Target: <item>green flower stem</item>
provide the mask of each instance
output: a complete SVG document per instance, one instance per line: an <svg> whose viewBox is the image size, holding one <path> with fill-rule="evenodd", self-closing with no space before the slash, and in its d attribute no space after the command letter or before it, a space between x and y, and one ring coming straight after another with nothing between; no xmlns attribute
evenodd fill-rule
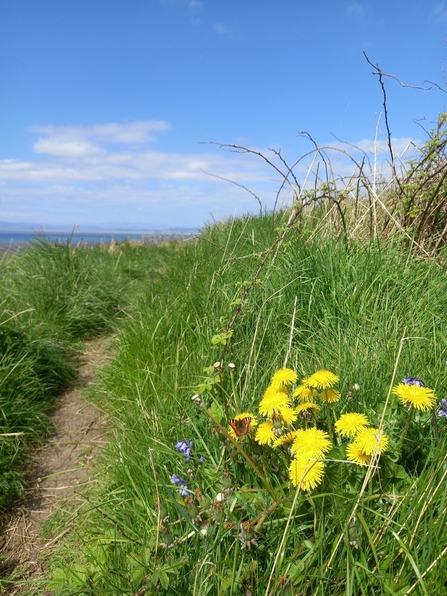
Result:
<svg viewBox="0 0 447 596"><path fill-rule="evenodd" d="M409 413L406 424L403 430L401 437L397 446L397 451L400 451L404 439L406 435L413 416L414 411L414 407L415 406L411 405Z"/></svg>
<svg viewBox="0 0 447 596"><path fill-rule="evenodd" d="M249 456L239 444L228 432L214 417L203 405L202 408L203 410L212 421L219 429L231 442L234 446L244 458L252 469L256 474L259 478L264 486L271 496L274 501L278 500L276 495L273 489L266 481L263 474L256 465L252 458Z"/></svg>
<svg viewBox="0 0 447 596"><path fill-rule="evenodd" d="M327 421L328 429L329 434L332 445L334 445L334 437L331 419L330 407L328 402L325 402L326 408Z"/></svg>
<svg viewBox="0 0 447 596"><path fill-rule="evenodd" d="M236 411L240 411L240 407L238 399L238 395L236 389L234 375L232 370L230 370L231 384L232 388L232 392L234 400L234 403Z"/></svg>

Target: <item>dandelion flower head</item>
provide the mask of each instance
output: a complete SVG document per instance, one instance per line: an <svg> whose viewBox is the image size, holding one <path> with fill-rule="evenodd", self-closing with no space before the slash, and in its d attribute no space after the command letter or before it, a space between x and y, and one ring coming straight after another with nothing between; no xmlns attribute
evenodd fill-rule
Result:
<svg viewBox="0 0 447 596"><path fill-rule="evenodd" d="M271 386L276 388L280 387L284 385L289 385L295 383L297 380L297 375L292 369L286 368L281 368L275 372L271 380Z"/></svg>
<svg viewBox="0 0 447 596"><path fill-rule="evenodd" d="M261 415L269 417L280 411L282 409L290 405L290 399L288 393L279 389L269 386L260 402L259 407L259 411Z"/></svg>
<svg viewBox="0 0 447 596"><path fill-rule="evenodd" d="M393 387L393 392L404 405L408 405L420 410L425 410L433 408L436 400L434 390L414 384L409 385L401 383Z"/></svg>
<svg viewBox="0 0 447 596"><path fill-rule="evenodd" d="M307 386L301 383L295 390L292 397L297 397L300 402L311 401L318 395L318 392L313 388Z"/></svg>
<svg viewBox="0 0 447 596"><path fill-rule="evenodd" d="M357 464L362 465L368 465L371 460L371 455L367 455L363 450L362 446L357 442L359 441L355 440L350 444L346 447L346 453L347 459Z"/></svg>
<svg viewBox="0 0 447 596"><path fill-rule="evenodd" d="M279 410L278 415L284 424L284 425L289 426L297 419L298 415L295 409L289 406L285 406Z"/></svg>
<svg viewBox="0 0 447 596"><path fill-rule="evenodd" d="M320 397L321 400L329 404L334 403L340 400L340 393L338 390L332 389L326 389L321 392Z"/></svg>
<svg viewBox="0 0 447 596"><path fill-rule="evenodd" d="M383 432L376 428L365 428L357 434L355 441L366 455L380 454L386 450L388 446L388 439Z"/></svg>
<svg viewBox="0 0 447 596"><path fill-rule="evenodd" d="M243 412L235 415L233 419L235 421L243 421L246 419L251 419L248 425L249 429L253 429L258 423L257 419L255 415L249 412ZM228 432L234 440L238 440L239 436L232 427L231 424L228 429Z"/></svg>
<svg viewBox="0 0 447 596"><path fill-rule="evenodd" d="M358 413L347 413L343 414L335 424L335 430L343 436L348 437L353 437L358 434L361 430L369 425L368 419L364 414Z"/></svg>
<svg viewBox="0 0 447 596"><path fill-rule="evenodd" d="M291 442L295 439L297 431L292 431L282 435L279 437L277 437L273 444L274 449L275 448Z"/></svg>
<svg viewBox="0 0 447 596"><path fill-rule="evenodd" d="M292 459L289 469L289 476L293 486L300 486L302 490L307 491L312 489L319 485L322 481L324 472L324 463L321 461L314 460L301 456L296 458Z"/></svg>
<svg viewBox="0 0 447 596"><path fill-rule="evenodd" d="M257 429L255 437L255 441L261 445L267 445L271 444L276 440L276 436L273 430L273 421L265 421L260 424Z"/></svg>
<svg viewBox="0 0 447 596"><path fill-rule="evenodd" d="M293 442L292 450L295 455L305 455L311 458L318 458L323 456L323 454L330 450L331 444L328 433L313 427L308 429L296 431L296 436Z"/></svg>
<svg viewBox="0 0 447 596"><path fill-rule="evenodd" d="M310 388L314 388L320 390L328 389L332 387L339 381L339 377L330 371L323 369L316 372L312 375L302 380L302 384Z"/></svg>
<svg viewBox="0 0 447 596"><path fill-rule="evenodd" d="M307 401L309 402L304 402L297 405L295 409L296 414L300 414L304 412L317 413L320 409L320 407L315 403L311 401Z"/></svg>

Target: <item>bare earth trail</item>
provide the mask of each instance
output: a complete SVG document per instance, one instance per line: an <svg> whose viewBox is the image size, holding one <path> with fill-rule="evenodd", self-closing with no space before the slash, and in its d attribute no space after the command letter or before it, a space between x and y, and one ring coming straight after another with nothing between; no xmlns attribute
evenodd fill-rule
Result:
<svg viewBox="0 0 447 596"><path fill-rule="evenodd" d="M63 395L60 404L51 417L56 430L49 443L36 452L35 476L29 489L26 502L14 515L0 539L0 553L7 556L2 565L3 569L11 573L15 569L24 568L23 579L37 579L42 573L41 555L48 551L70 530L69 526L60 529L51 536L42 537L41 532L43 525L51 513L63 505L94 480L91 466L105 442L103 434L107 424L107 419L103 412L87 402L82 393L93 380L95 372L107 359L105 344L105 340L96 340L88 343L87 348L83 355L83 362L78 370L78 378L74 388ZM10 587L5 594L15 596L26 590L26 584L17 579L15 585Z"/></svg>

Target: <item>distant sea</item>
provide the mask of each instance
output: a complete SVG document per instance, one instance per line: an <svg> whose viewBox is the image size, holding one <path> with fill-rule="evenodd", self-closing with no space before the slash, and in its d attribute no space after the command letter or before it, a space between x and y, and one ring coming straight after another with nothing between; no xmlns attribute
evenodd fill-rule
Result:
<svg viewBox="0 0 447 596"><path fill-rule="evenodd" d="M5 230L0 230L0 250L15 250L21 246L36 239L46 239L52 242L65 243L69 241L74 245L79 243L84 244L108 244L113 240L119 242L125 240L136 241L146 243L151 243L158 242L169 239L177 239L193 237L197 234L196 230L187 229L183 230L171 230L146 232L138 231L94 231L73 233L71 232L39 232L35 233L27 231Z"/></svg>

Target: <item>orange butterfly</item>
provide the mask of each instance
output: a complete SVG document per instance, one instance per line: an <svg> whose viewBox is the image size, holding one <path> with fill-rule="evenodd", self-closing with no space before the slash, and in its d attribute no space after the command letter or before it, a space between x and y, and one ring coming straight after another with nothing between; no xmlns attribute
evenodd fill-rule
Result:
<svg viewBox="0 0 447 596"><path fill-rule="evenodd" d="M241 419L235 419L229 420L229 424L233 430L237 437L245 436L248 432L252 418L250 417L246 417Z"/></svg>

